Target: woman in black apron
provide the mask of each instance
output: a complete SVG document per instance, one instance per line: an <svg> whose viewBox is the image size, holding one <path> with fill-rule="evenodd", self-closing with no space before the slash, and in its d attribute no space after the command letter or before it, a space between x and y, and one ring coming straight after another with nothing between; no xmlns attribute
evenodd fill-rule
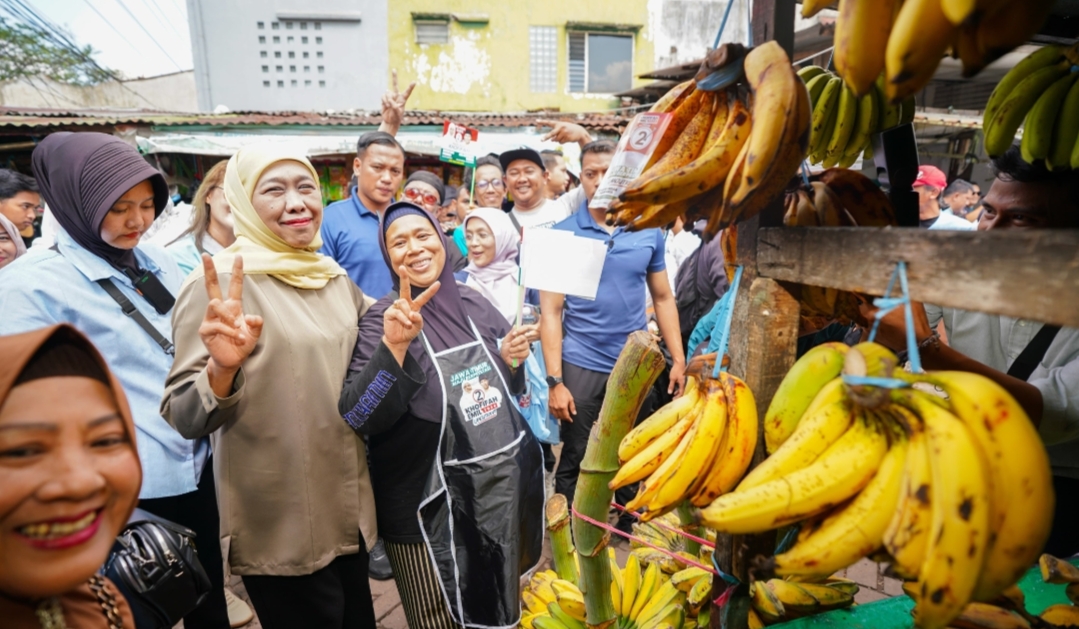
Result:
<svg viewBox="0 0 1079 629"><path fill-rule="evenodd" d="M355 431L368 436L378 522L411 629L454 627L496 628L516 626L520 619L519 577L537 564L542 542L543 469L540 446L509 399L524 388L523 364L529 345L525 334L511 328L495 306L473 290L456 283L446 260L446 241L437 223L420 207L404 202L393 204L383 212L380 243L384 258L393 272L395 291L378 301L360 322L358 341L339 405L342 415Z"/></svg>

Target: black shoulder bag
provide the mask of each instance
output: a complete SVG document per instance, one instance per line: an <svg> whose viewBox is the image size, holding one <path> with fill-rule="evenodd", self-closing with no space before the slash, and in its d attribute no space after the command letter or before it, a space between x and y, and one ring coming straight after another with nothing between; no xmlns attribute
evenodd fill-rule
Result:
<svg viewBox="0 0 1079 629"><path fill-rule="evenodd" d="M198 558L194 542L195 533L187 528L136 508L125 528L119 535L101 572L110 579L125 598L131 608L137 629L170 629L202 602L211 589L210 580Z"/></svg>
<svg viewBox="0 0 1079 629"><path fill-rule="evenodd" d="M1027 381L1044 357L1060 329L1060 326L1044 325L1015 360L1006 373L1010 376Z"/></svg>
<svg viewBox="0 0 1079 629"><path fill-rule="evenodd" d="M121 308L123 313L133 319L168 355L172 356L176 353L173 343L159 332L109 278L104 278L96 281ZM164 314L170 310L176 301L168 291L152 273L146 272L139 276L131 277L134 286L155 308L160 314ZM49 248L63 256L58 246L55 244Z"/></svg>

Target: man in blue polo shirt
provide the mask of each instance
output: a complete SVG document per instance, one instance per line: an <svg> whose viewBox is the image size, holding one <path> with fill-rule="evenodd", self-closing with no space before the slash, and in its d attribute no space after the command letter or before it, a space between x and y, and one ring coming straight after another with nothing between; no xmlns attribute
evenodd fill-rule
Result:
<svg viewBox="0 0 1079 629"><path fill-rule="evenodd" d="M351 189L349 198L326 206L321 229L323 244L320 252L336 260L365 294L377 300L392 291L392 280L381 253L378 240L379 216L394 199L394 195L400 186L404 175L405 157L404 149L390 133L378 131L363 134L358 141L354 169L357 185Z"/></svg>
<svg viewBox="0 0 1079 629"><path fill-rule="evenodd" d="M555 489L572 502L579 470L591 428L599 413L610 373L630 333L646 329L645 290L651 294L660 332L672 356L673 364L670 375L670 392L680 395L684 385L685 360L676 306L665 269L664 236L660 229L650 229L634 232L606 226L604 210L587 208L611 161L617 145L607 140L599 140L583 147L581 159L581 180L586 198L577 212L552 228L607 242L607 252L595 301L541 291L541 338L550 388L550 407L553 415L562 421L563 448L555 478ZM647 402L641 414L651 411Z"/></svg>

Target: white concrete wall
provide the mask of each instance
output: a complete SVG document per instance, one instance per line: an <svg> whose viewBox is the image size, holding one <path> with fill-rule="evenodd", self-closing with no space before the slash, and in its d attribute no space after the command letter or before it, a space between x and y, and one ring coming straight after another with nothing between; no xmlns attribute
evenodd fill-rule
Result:
<svg viewBox="0 0 1079 629"><path fill-rule="evenodd" d="M388 79L387 0L187 0L199 109L208 112L222 105L232 111L315 111L356 109L377 110Z"/></svg>
<svg viewBox="0 0 1079 629"><path fill-rule="evenodd" d="M728 3L721 0L649 0L649 10L655 49L655 68L659 69L700 59L712 47ZM733 42L746 44L748 27L748 2L733 0L735 4L732 8L720 43Z"/></svg>
<svg viewBox="0 0 1079 629"><path fill-rule="evenodd" d="M74 86L60 83L41 77L0 83L0 105L52 108L91 108L154 109L181 112L198 112L194 72L186 71L155 77L118 82L112 81L92 86Z"/></svg>

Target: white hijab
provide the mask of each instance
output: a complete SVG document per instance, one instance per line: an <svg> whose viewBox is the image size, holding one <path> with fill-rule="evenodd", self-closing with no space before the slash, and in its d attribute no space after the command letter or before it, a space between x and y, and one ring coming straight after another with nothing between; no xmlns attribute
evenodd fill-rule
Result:
<svg viewBox="0 0 1079 629"><path fill-rule="evenodd" d="M512 324L516 318L519 296L518 280L520 271L517 262L520 237L507 214L499 209L489 208L476 208L469 213L460 229L466 229L470 221L478 219L486 223L494 236L495 244L494 257L490 264L480 268L471 259L464 272L469 276L464 284L482 293Z"/></svg>

